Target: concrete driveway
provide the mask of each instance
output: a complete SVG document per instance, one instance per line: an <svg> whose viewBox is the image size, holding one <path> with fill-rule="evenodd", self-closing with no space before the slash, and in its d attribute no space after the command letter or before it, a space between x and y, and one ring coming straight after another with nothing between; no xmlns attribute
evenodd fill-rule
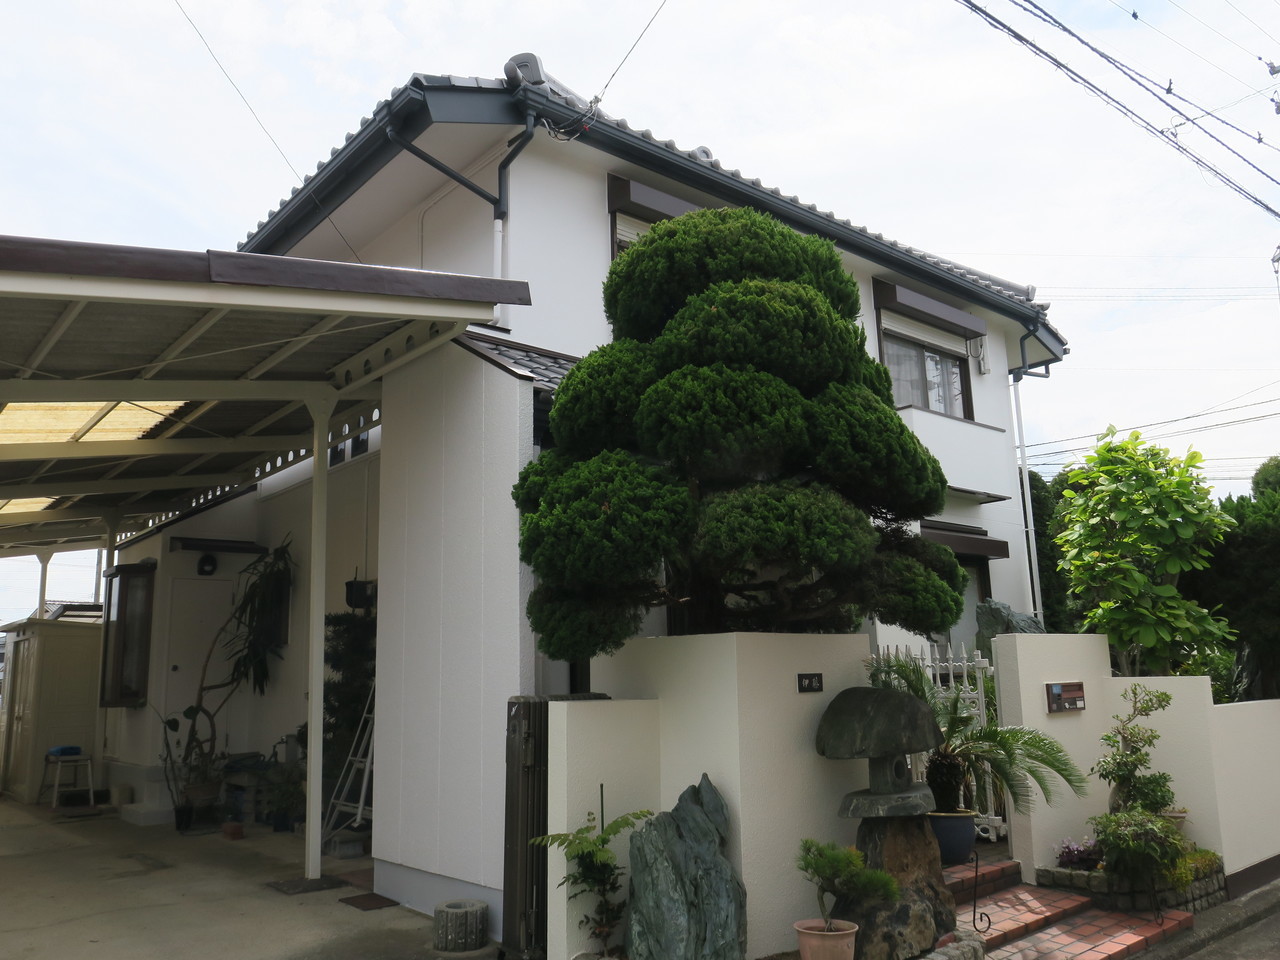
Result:
<svg viewBox="0 0 1280 960"><path fill-rule="evenodd" d="M237 960L419 960L434 956L431 918L397 905L364 912L339 900L367 891L356 885L288 896L266 885L270 881L299 879L303 873L303 840L291 834L273 834L269 827L249 823L244 840L230 841L217 834L184 837L169 827L136 827L109 816L71 820L55 817L46 809L0 800L0 955L8 960L169 960L185 958L233 957ZM326 860L324 876L343 875L366 886L371 882L371 860Z"/></svg>

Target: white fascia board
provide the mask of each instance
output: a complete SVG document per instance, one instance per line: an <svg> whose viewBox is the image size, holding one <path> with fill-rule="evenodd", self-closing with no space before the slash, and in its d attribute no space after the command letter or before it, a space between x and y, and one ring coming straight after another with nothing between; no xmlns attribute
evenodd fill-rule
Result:
<svg viewBox="0 0 1280 960"><path fill-rule="evenodd" d="M378 399L381 389L374 383L351 389L337 390L333 384L319 381L237 380L113 380L97 379L75 380L13 380L0 380L0 403L24 403L92 401L107 402L175 400L244 400L293 401L347 399Z"/></svg>
<svg viewBox="0 0 1280 960"><path fill-rule="evenodd" d="M299 434L294 436L220 438L214 437L200 438L97 441L64 441L0 443L0 462L57 459L125 458L172 455L192 455L230 453L248 453L305 448L311 441L311 434Z"/></svg>
<svg viewBox="0 0 1280 960"><path fill-rule="evenodd" d="M219 283L203 283L57 275L27 272L0 272L6 297L25 296L48 299L140 303L298 313L341 314L360 316L450 321L463 327L472 322L491 322L493 314L493 304L401 296Z"/></svg>
<svg viewBox="0 0 1280 960"><path fill-rule="evenodd" d="M172 502L158 503L152 500L116 505L111 507L74 505L54 509L0 512L0 527L8 527L82 520L87 521L99 520L108 514L145 517L173 509ZM127 521L121 523L121 530L129 525Z"/></svg>
<svg viewBox="0 0 1280 960"><path fill-rule="evenodd" d="M21 484L0 484L0 499L24 499L38 497L47 497L51 498L105 494L149 493L157 490L226 487L236 485L244 479L243 474L233 473L156 476L140 478L91 480L87 481L60 481L56 478ZM0 524L8 522L0 513Z"/></svg>

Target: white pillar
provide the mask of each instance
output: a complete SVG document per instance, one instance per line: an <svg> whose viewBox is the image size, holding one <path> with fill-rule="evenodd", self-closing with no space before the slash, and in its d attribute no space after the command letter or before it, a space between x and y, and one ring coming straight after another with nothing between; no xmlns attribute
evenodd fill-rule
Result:
<svg viewBox="0 0 1280 960"><path fill-rule="evenodd" d="M51 550L37 550L36 554L40 567L38 602L35 613L35 619L44 619L47 596L48 567L52 554Z"/></svg>
<svg viewBox="0 0 1280 960"><path fill-rule="evenodd" d="M305 879L320 879L321 873L323 814L322 803L324 655L324 631L327 537L328 429L334 401L307 401L308 410L313 420L312 461L310 573L307 629L308 641L308 681L305 861Z"/></svg>

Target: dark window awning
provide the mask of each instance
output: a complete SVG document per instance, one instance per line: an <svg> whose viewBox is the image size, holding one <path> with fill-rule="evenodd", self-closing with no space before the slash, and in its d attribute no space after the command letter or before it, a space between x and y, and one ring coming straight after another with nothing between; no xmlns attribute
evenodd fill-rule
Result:
<svg viewBox="0 0 1280 960"><path fill-rule="evenodd" d="M987 530L980 527L936 521L922 521L920 531L922 538L950 547L957 555L983 557L991 559L1004 559L1010 556L1009 545L1007 541L987 535Z"/></svg>

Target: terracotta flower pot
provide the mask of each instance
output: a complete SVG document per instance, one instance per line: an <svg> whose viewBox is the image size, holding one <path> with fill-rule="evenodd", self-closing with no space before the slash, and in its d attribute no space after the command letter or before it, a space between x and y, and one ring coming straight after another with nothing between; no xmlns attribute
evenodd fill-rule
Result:
<svg viewBox="0 0 1280 960"><path fill-rule="evenodd" d="M801 960L853 960L855 939L859 926L851 921L831 920L832 929L828 932L826 923L820 919L811 919L797 922L793 925L797 933L800 956Z"/></svg>

